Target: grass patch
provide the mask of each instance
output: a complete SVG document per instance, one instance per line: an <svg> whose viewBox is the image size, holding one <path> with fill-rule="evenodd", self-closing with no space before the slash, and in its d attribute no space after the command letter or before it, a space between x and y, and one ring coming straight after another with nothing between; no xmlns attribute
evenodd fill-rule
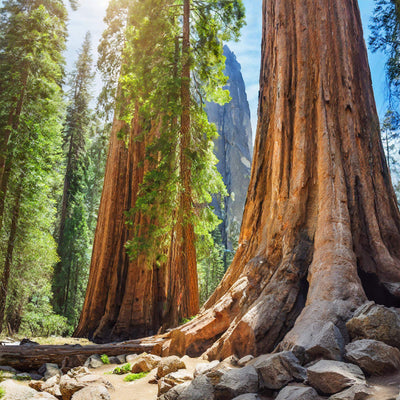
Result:
<svg viewBox="0 0 400 400"><path fill-rule="evenodd" d="M5 390L2 388L0 388L0 399L4 397L5 394Z"/></svg>
<svg viewBox="0 0 400 400"><path fill-rule="evenodd" d="M124 377L124 381L126 382L130 382L135 381L142 378L146 377L149 373L150 372L142 372L140 373L131 373Z"/></svg>
<svg viewBox="0 0 400 400"><path fill-rule="evenodd" d="M125 364L120 367L116 367L112 372L114 374L120 375L127 374L131 371L131 367L130 363L126 363L128 364Z"/></svg>
<svg viewBox="0 0 400 400"><path fill-rule="evenodd" d="M104 354L100 356L101 360L103 363L104 364L110 364L109 357L105 354Z"/></svg>

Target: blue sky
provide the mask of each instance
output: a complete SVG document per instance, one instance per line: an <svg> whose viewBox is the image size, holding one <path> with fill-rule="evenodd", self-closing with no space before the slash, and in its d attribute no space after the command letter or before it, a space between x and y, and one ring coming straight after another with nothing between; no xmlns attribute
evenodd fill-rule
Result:
<svg viewBox="0 0 400 400"><path fill-rule="evenodd" d="M247 13L247 26L243 29L240 43L229 43L230 48L234 51L242 67L242 72L246 85L252 118L253 134L256 126L260 61L261 37L262 0L244 0ZM71 70L75 58L83 40L85 33L89 30L92 35L94 55L104 27L103 19L108 0L80 0L81 5L77 12L70 12L68 51L67 55L68 69ZM369 53L369 58L378 112L381 117L385 112L385 88L384 57L380 54L373 54ZM359 4L364 28L364 35L367 41L369 32L368 25L374 6L374 0L359 0ZM101 85L98 80L97 86Z"/></svg>

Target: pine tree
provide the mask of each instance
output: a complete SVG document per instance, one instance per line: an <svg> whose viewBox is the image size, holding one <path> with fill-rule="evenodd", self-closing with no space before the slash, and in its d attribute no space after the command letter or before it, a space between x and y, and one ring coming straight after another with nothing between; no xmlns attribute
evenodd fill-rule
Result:
<svg viewBox="0 0 400 400"><path fill-rule="evenodd" d="M66 164L63 194L60 207L60 215L58 241L58 252L61 259L55 269L53 284L55 311L67 317L71 325L77 324L86 286L90 259L90 231L88 226L89 212L87 201L88 189L87 185L88 175L88 142L92 115L89 105L91 98L90 90L94 75L92 71L92 57L90 51L90 34L87 33L78 57L71 79L70 104L67 110L67 116L64 131L64 147L66 151Z"/></svg>
<svg viewBox="0 0 400 400"><path fill-rule="evenodd" d="M49 270L56 259L55 244L49 232L54 221L54 194L58 184L57 163L59 156L61 122L64 112L60 85L62 81L64 60L62 54L65 47L66 31L66 10L62 2L54 0L43 3L42 1L11 0L4 2L0 11L0 90L2 94L0 101L0 232L2 236L1 265L0 328L2 328L8 297L9 286L16 288L14 283L21 266L35 254L38 260L25 266L27 276L30 271L32 280L40 281L40 276L49 278ZM33 244L47 253L47 257L38 256ZM33 273L32 271L44 258L48 263ZM27 224L28 220L32 221L32 225ZM32 251L29 255L27 249Z"/></svg>

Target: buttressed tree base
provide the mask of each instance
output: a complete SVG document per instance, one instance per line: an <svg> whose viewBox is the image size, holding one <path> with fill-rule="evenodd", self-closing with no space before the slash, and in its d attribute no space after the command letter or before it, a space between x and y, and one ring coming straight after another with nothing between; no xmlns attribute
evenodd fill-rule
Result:
<svg viewBox="0 0 400 400"><path fill-rule="evenodd" d="M165 352L195 355L207 351L209 358L223 358L232 354L240 355L268 353L275 348L284 349L301 346L318 357L318 341L326 334L338 342L348 340L345 324L357 308L369 299L387 306L400 306L400 217L381 143L379 126L357 0L263 0L263 34L258 125L251 176L237 253L223 280L195 320L172 332L164 348Z"/></svg>

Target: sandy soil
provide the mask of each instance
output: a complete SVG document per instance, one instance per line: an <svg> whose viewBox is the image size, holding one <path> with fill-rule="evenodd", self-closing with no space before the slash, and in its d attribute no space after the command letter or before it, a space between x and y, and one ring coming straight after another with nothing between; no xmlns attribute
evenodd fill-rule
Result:
<svg viewBox="0 0 400 400"><path fill-rule="evenodd" d="M123 380L125 375L106 374L115 368L115 365L107 365L97 369L90 370L95 374L103 376L112 383L115 389L114 391L110 392L112 400L155 400L157 397L158 388L157 384L151 384L148 382L155 377L156 371L155 369L145 377L133 382L124 382ZM186 356L182 359L190 372L194 372L196 364L208 362L198 358L193 359Z"/></svg>

